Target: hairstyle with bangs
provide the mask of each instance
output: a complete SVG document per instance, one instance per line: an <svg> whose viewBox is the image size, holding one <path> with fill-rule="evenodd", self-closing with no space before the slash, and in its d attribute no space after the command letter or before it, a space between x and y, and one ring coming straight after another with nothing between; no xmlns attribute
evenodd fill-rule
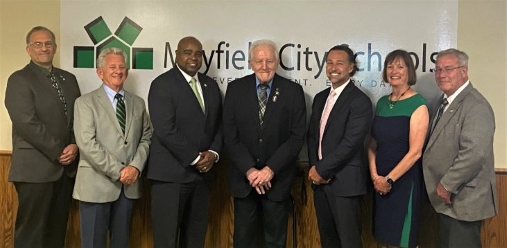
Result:
<svg viewBox="0 0 507 248"><path fill-rule="evenodd" d="M396 61L397 60L402 60L405 64L407 68L408 76L408 85L415 85L417 80L415 67L412 58L408 52L404 50L399 49L393 51L388 54L384 62L384 66L382 74L382 77L384 82L388 82L387 73L386 69L388 65Z"/></svg>
<svg viewBox="0 0 507 248"><path fill-rule="evenodd" d="M113 54L122 56L125 64L127 64L127 56L125 52L122 49L114 47L110 47L112 48L106 48L101 51L97 59L96 68L102 68L105 64L105 60L108 55Z"/></svg>

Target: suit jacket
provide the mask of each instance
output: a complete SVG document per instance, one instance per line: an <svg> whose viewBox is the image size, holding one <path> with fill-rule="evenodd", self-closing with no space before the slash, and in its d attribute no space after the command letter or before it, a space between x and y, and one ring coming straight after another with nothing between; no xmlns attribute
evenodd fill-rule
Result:
<svg viewBox="0 0 507 248"><path fill-rule="evenodd" d="M246 177L246 172L253 167L260 169L267 165L274 171L274 177L271 181L272 189L268 190L266 195L271 200L280 201L288 198L289 196L296 169L296 160L304 142L306 115L306 108L303 91L301 86L275 74L265 112L263 125L261 127L258 116L259 109L255 73L231 82L228 86L224 104L224 137L225 143L231 163L229 167L231 192L234 197L244 198L253 190Z"/></svg>
<svg viewBox="0 0 507 248"><path fill-rule="evenodd" d="M9 174L9 181L40 183L45 182L52 182L58 180L64 172L71 177L75 177L77 161L72 164L64 166L58 162L61 153L66 146L75 142L73 131L73 108L75 99L81 95L75 76L68 72L55 67L53 71L57 77L63 90L67 105L68 112L66 116L62 103L48 76L49 72L44 73L42 68L31 62L22 69L13 73L8 80L5 99L5 104L12 121L12 135L13 147L12 162Z"/></svg>
<svg viewBox="0 0 507 248"><path fill-rule="evenodd" d="M367 166L365 151L365 139L369 131L373 115L372 107L372 103L368 96L356 87L353 82L350 82L341 93L331 111L324 131L322 143L322 160L318 160L318 154L320 127L320 122L325 105L330 92L330 88L325 89L315 96L310 121L308 133L308 151L310 166L315 165L319 175L325 179L331 179L329 186L333 188L333 193L337 196L353 196L365 194L367 191Z"/></svg>
<svg viewBox="0 0 507 248"><path fill-rule="evenodd" d="M148 156L152 130L143 99L125 90L126 123L124 135L118 122L114 108L103 87L103 86L77 99L75 105L75 137L81 153L73 196L77 200L96 203L112 202L118 199L123 185L119 180L121 169L129 165L133 166L142 172ZM137 180L132 186L125 186L124 191L127 198L136 199L140 197L142 192L141 180Z"/></svg>
<svg viewBox="0 0 507 248"><path fill-rule="evenodd" d="M491 217L497 214L497 207L496 188L494 168L493 141L495 126L494 113L489 103L470 83L455 99L441 117L429 138L423 157L423 169L426 186L430 201L437 212L459 220L468 221L476 221ZM453 205L445 205L436 194L436 187L441 182L445 188L452 193L451 200Z"/></svg>
<svg viewBox="0 0 507 248"><path fill-rule="evenodd" d="M212 150L220 154L222 146L221 118L222 102L220 91L216 82L208 76L198 73L198 78L201 86L205 108L204 114L195 95L179 69L175 67L155 78L151 85L148 97L149 109L154 129L154 134L152 138L152 145L147 172L148 179L169 182L184 183L202 179L211 180L215 169L203 174L190 164L198 157L200 151Z"/></svg>

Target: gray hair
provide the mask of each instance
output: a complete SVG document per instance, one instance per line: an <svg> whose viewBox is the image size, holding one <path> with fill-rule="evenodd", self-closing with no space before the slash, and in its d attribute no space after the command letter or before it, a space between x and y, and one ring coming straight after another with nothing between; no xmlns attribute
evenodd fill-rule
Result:
<svg viewBox="0 0 507 248"><path fill-rule="evenodd" d="M127 55L122 49L114 47L109 47L111 48L104 48L100 53L97 59L96 68L102 68L105 64L105 60L107 56L112 54L117 55L119 55L123 57L125 64L127 64Z"/></svg>
<svg viewBox="0 0 507 248"><path fill-rule="evenodd" d="M441 51L438 53L436 58L437 60L441 57L443 56L450 55L455 57L458 58L460 67L461 66L468 66L468 62L469 58L467 54L464 52L457 49L452 48L445 50Z"/></svg>
<svg viewBox="0 0 507 248"><path fill-rule="evenodd" d="M33 27L28 33L26 37L26 44L29 45L30 43L30 39L31 35L35 32L41 31L45 31L49 33L52 37L52 41L56 43L55 38L55 34L49 29L45 27L41 26L35 26L37 27Z"/></svg>
<svg viewBox="0 0 507 248"><path fill-rule="evenodd" d="M260 40L254 41L250 47L249 52L249 61L251 61L253 56L253 50L259 46L264 45L270 46L273 50L275 55L275 59L278 60L279 60L278 52L276 44L273 41L264 39L262 40Z"/></svg>

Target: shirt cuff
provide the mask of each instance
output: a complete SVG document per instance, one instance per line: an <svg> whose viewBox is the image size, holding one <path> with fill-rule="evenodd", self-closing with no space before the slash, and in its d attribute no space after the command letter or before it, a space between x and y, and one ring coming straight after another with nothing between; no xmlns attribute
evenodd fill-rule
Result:
<svg viewBox="0 0 507 248"><path fill-rule="evenodd" d="M192 166L194 165L199 161L200 157L200 155L198 155L194 161L189 165L193 165Z"/></svg>
<svg viewBox="0 0 507 248"><path fill-rule="evenodd" d="M208 150L208 151L213 153L215 156L215 161L213 162L217 163L219 160L219 154L216 152L212 150Z"/></svg>

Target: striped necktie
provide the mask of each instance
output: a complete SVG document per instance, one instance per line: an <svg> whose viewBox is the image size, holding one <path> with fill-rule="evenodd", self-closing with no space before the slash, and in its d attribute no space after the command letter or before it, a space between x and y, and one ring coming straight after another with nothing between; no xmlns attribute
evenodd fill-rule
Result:
<svg viewBox="0 0 507 248"><path fill-rule="evenodd" d="M266 84L259 84L260 91L258 96L259 108L259 115L260 125L264 124L263 123L263 117L266 109L267 101L267 88L270 86Z"/></svg>
<svg viewBox="0 0 507 248"><path fill-rule="evenodd" d="M443 98L443 100L439 107L437 111L437 114L430 130L430 136L436 126L443 113L445 108L448 104L448 102L447 98Z"/></svg>
<svg viewBox="0 0 507 248"><path fill-rule="evenodd" d="M125 104L123 100L123 96L121 94L117 93L115 96L115 99L117 99L116 110L116 116L118 120L120 126L124 134L125 134L126 113L125 110Z"/></svg>

